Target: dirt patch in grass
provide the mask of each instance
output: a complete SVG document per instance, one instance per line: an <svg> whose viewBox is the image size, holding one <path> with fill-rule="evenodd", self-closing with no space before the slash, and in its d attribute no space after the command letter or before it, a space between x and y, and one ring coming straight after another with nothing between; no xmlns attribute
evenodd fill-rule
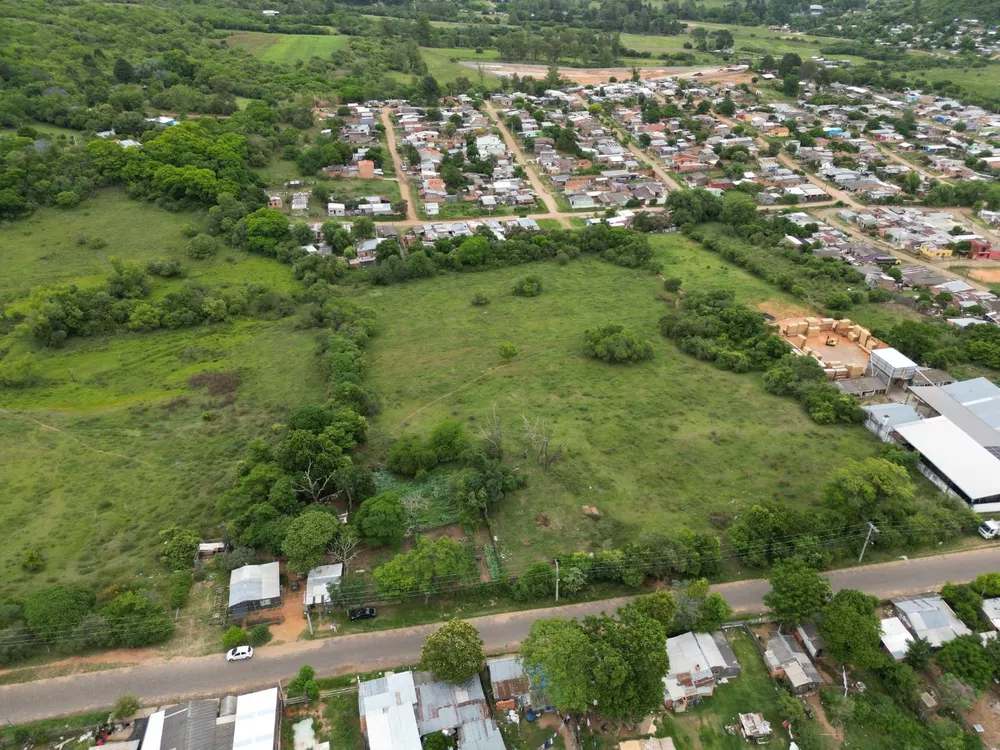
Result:
<svg viewBox="0 0 1000 750"><path fill-rule="evenodd" d="M218 372L204 372L191 376L188 380L190 387L198 389L205 389L208 394L213 396L231 393L237 390L241 382L241 376L237 373L216 371Z"/></svg>
<svg viewBox="0 0 1000 750"><path fill-rule="evenodd" d="M760 312L767 313L775 317L776 320L783 320L787 318L799 318L812 316L816 313L807 307L784 301L776 300L768 300L757 303L756 307Z"/></svg>
<svg viewBox="0 0 1000 750"><path fill-rule="evenodd" d="M1000 269L975 269L970 274L971 277L978 280L989 283L996 283L1000 282Z"/></svg>

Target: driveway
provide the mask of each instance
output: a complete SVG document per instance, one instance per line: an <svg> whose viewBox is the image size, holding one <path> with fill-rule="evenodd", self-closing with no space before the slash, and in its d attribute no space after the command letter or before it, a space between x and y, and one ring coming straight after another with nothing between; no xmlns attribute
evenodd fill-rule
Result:
<svg viewBox="0 0 1000 750"><path fill-rule="evenodd" d="M416 663L425 637L437 628L437 624L377 632L346 635L320 641L304 641L260 649L249 662L226 663L221 655L144 663L133 667L102 671L0 687L0 721L19 723L55 716L76 714L109 706L122 693L136 694L147 704L163 704L183 698L226 694L274 685L291 677L303 664L311 664L321 676L356 673ZM833 571L827 574L834 589L858 588L882 599L936 590L947 582L966 582L983 572L1000 571L1000 545L992 545L964 552ZM479 628L488 652L515 651L535 620L551 616L578 617L613 610L629 600L622 598L486 616L470 620ZM760 579L718 585L712 589L722 594L738 613L763 612L763 598L770 586Z"/></svg>

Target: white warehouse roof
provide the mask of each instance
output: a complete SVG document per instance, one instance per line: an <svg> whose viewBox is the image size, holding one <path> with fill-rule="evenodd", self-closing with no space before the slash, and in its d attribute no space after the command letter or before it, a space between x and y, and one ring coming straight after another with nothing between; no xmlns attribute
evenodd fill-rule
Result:
<svg viewBox="0 0 1000 750"><path fill-rule="evenodd" d="M895 431L902 437L945 477L962 491L971 501L1000 495L1000 460L946 417L933 418L896 426Z"/></svg>
<svg viewBox="0 0 1000 750"><path fill-rule="evenodd" d="M238 696L233 741L233 750L272 750L275 746L275 734L278 722L278 687Z"/></svg>
<svg viewBox="0 0 1000 750"><path fill-rule="evenodd" d="M882 632L881 641L883 645L896 661L900 661L905 657L909 642L913 640L913 636L906 628L898 617L883 618L881 622Z"/></svg>
<svg viewBox="0 0 1000 750"><path fill-rule="evenodd" d="M872 358L881 360L895 370L900 370L910 368L916 368L917 364L907 357L901 352L893 348L880 349L872 350L871 355Z"/></svg>

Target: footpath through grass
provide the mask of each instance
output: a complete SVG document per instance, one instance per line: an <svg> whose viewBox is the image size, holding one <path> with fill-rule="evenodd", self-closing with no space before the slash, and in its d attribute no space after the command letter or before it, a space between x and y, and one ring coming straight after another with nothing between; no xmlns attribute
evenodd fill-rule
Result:
<svg viewBox="0 0 1000 750"><path fill-rule="evenodd" d="M663 282L646 272L628 270L592 259L561 265L549 263L477 274L453 274L426 281L370 292L366 303L379 311L381 330L372 347L369 383L381 396L384 411L373 421L372 449L381 451L390 439L405 434L426 435L441 419L458 418L475 434L495 403L505 425L507 458L529 482L493 517L492 531L499 536L509 569L560 552L619 544L649 531L675 531L680 524L706 530L711 511L729 516L745 501L775 498L803 508L812 504L829 473L848 459L872 456L876 442L862 429L814 425L795 402L766 394L758 376L727 373L685 355L659 334L657 323L665 304L656 299ZM743 302L795 302L678 234L652 237L666 276L679 276L687 289L731 288ZM637 366L613 366L585 358L582 352L584 330L606 322L625 323L654 344L654 360ZM523 416L547 420L554 445L565 443L564 457L546 472L524 459ZM509 293L516 279L529 274L542 277L544 292L530 300ZM507 364L500 359L497 346L508 339L518 348L518 357ZM493 299L488 307L472 307L469 299L478 287ZM596 506L602 515L598 520L582 514L581 505Z"/></svg>

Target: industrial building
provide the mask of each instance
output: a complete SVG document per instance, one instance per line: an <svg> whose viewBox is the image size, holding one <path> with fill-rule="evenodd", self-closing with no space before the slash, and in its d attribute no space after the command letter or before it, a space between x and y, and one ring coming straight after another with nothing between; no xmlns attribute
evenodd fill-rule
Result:
<svg viewBox="0 0 1000 750"><path fill-rule="evenodd" d="M867 374L881 380L889 386L899 383L908 384L912 382L917 371L918 367L916 363L894 348L872 349Z"/></svg>

